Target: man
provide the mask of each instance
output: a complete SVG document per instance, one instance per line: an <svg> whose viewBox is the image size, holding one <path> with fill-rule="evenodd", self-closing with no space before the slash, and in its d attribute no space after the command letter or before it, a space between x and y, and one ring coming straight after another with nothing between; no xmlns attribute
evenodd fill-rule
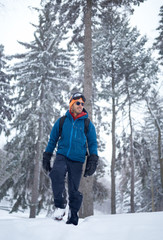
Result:
<svg viewBox="0 0 163 240"><path fill-rule="evenodd" d="M78 225L78 212L80 208L82 201L82 194L78 191L81 178L82 174L83 163L84 163L88 144L89 154L87 161L86 169L84 175L85 177L90 176L95 172L98 161L97 150L97 144L95 127L90 120L88 126L87 133L85 133L85 121L88 117L88 114L84 108L84 104L86 100L83 94L77 92L72 95L70 99L69 105L69 109L66 113L66 116L62 127L62 131L60 134L60 124L61 118L58 119L54 125L51 132L49 141L45 151L43 155L43 168L51 173L49 175L51 179L54 198L55 209L54 218L56 220L61 220L65 214L65 208L67 203L66 199L65 180L66 175L68 172L68 183L69 205L69 212L68 217L67 224L71 224ZM56 157L54 164L51 170L50 161L53 152L56 146L57 142L58 142Z"/></svg>

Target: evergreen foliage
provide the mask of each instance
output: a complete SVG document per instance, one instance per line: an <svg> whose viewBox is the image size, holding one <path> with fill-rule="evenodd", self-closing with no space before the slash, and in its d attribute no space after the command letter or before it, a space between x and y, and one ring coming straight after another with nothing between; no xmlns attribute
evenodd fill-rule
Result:
<svg viewBox="0 0 163 240"><path fill-rule="evenodd" d="M159 22L159 27L155 30L157 30L159 34L157 38L156 37L154 45L157 50L158 48L159 54L159 58L158 58L160 61L162 66L163 64L163 6L160 7L160 11L159 15L161 18Z"/></svg>
<svg viewBox="0 0 163 240"><path fill-rule="evenodd" d="M4 54L4 46L2 45L0 45L0 135L2 131L6 131L6 125L5 120L8 121L10 121L12 117L12 111L11 90L10 83L11 77L7 72L7 65L6 58Z"/></svg>
<svg viewBox="0 0 163 240"><path fill-rule="evenodd" d="M66 104L63 98L63 92L69 90L71 66L70 59L70 54L61 48L59 46L61 38L58 38L59 30L54 24L53 16L50 15L49 8L45 8L39 18L39 24L34 34L35 39L30 43L24 43L20 42L28 51L24 54L14 56L19 60L12 69L15 74L16 81L15 90L17 95L14 100L16 113L15 118L12 124L12 128L16 130L16 134L6 146L6 150L12 154L12 159L10 159L10 167L12 174L12 178L14 183L12 187L15 201L12 211L16 211L20 206L23 207L32 206L32 204L37 204L37 213L42 206L46 201L42 202L46 199L45 191L47 191L44 186L47 181L41 169L42 154L47 143L48 135L50 132L53 124L60 114L61 109L59 105L61 105L63 110ZM38 185L34 192L39 191L39 196L41 193L40 202L38 203L31 203L31 189L36 174L35 170L38 170Z"/></svg>
<svg viewBox="0 0 163 240"><path fill-rule="evenodd" d="M157 91L153 89L148 98L147 103L148 106L145 113L144 123L140 129L134 132L134 139L133 143L134 147L135 177L135 211L140 212L159 211L163 208L163 203L161 177L161 164L159 156L159 145L161 145L161 154L162 152L162 99L159 95ZM118 153L116 163L116 169L120 174L120 179L118 187L117 203L119 212L130 212L130 208L128 200L130 192L130 186L128 185L130 177L130 171L131 165L129 154L129 135L124 132L123 133L121 140L117 145ZM161 139L159 136L158 125L161 131Z"/></svg>
<svg viewBox="0 0 163 240"><path fill-rule="evenodd" d="M108 108L112 109L112 167L114 168L116 157L116 141L117 143L116 127L121 124L119 119L118 123L116 123L119 117L120 117L119 112L123 113L129 125L129 129L130 133L130 142L128 150L128 161L130 161L130 179L131 185L130 189L131 197L131 211L134 212L134 198L135 194L134 191L135 186L134 181L135 174L134 167L134 149L133 142L134 120L131 113L134 112L134 104L142 101L152 85L156 84L156 74L158 69L155 61L153 61L151 54L151 50L146 50L145 45L146 41L147 41L145 37L140 37L140 35L136 28L131 29L128 23L128 19L126 15L121 16L115 8L110 8L109 11L103 11L103 21L102 28L98 28L95 33L94 53L93 58L95 79L97 79L97 85L101 90L99 94L100 98L104 99L109 103ZM116 193L113 185L113 189L112 196ZM114 176L115 169L112 169L112 173ZM115 205L111 211L115 212ZM126 183L129 184L128 180Z"/></svg>
<svg viewBox="0 0 163 240"><path fill-rule="evenodd" d="M67 106L66 102L72 89L79 90L84 89L84 43L85 16L88 1L91 7L91 25L93 45L92 53L93 65L93 91L88 97L93 107L93 118L97 132L100 155L104 155L106 148L106 142L103 138L103 133L107 136L112 135L112 142L109 147L112 157L111 173L112 181L112 213L116 213L116 206L118 212L143 211L157 211L163 209L162 190L162 129L162 98L154 91L149 90L157 85L157 63L152 59L151 50L144 47L147 41L146 36L141 36L137 29L129 27L129 18L128 11L124 15L119 7L125 6L127 10L132 10L133 5L138 5L145 0L92 0L84 1L52 0L42 2L43 9L39 9L39 24L35 25L34 40L29 43L20 42L26 49L25 53L13 56L16 61L10 70L14 78L14 107L15 116L11 124L11 132L15 131L14 136L5 147L6 152L0 151L0 200L7 196L12 206L11 212L21 209L30 208L30 217L35 217L43 208L50 212L53 204L51 188L48 177L42 169L42 155L48 140L48 136L56 119L63 114ZM3 53L3 47L1 44L0 49L0 101L1 113L0 132L5 129L5 120L10 121L12 116L10 96L10 78L6 70L5 57ZM94 201L100 202L109 197L110 189L101 181L107 173L108 162L110 155L106 158L100 157L100 162L93 183ZM138 119L135 115L136 110L142 113L141 103L145 117L145 124L138 130ZM159 29L160 35L156 40L156 46L162 59L161 45L162 41L161 35L162 25L161 19ZM85 188L86 192L91 192L90 189ZM145 98L147 104L143 106ZM159 15L162 16L162 7ZM122 134L118 131L123 128Z"/></svg>

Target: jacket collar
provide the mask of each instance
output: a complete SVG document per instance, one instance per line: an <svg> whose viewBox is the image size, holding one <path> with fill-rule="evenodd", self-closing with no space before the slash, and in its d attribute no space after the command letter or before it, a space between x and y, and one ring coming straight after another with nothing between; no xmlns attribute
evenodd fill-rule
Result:
<svg viewBox="0 0 163 240"><path fill-rule="evenodd" d="M79 118L82 118L83 119L88 117L88 115L87 111L83 108L83 112L80 114L75 118L73 114L74 113L71 113L69 109L66 113L67 117L71 117L70 118L72 117L74 121Z"/></svg>

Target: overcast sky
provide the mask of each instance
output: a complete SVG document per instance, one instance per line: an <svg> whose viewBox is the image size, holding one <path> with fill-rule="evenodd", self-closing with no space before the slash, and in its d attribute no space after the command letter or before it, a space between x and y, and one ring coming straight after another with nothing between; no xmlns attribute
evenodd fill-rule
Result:
<svg viewBox="0 0 163 240"><path fill-rule="evenodd" d="M5 48L5 54L11 54L21 52L25 49L17 43L17 40L21 41L26 42L33 40L33 34L34 28L30 24L30 22L37 23L38 18L36 12L28 7L31 6L35 7L39 6L40 0L0 0L0 44L3 44ZM131 18L133 26L137 26L140 31L143 35L146 34L151 42L153 42L153 40L156 36L156 29L159 23L159 18L158 16L161 5L163 5L163 0L146 0L146 3L141 3L138 8L137 6L133 17Z"/></svg>
<svg viewBox="0 0 163 240"><path fill-rule="evenodd" d="M40 0L0 0L0 44L3 44L5 48L5 53L7 54L11 54L23 51L24 47L17 43L17 40L21 41L26 42L33 40L33 34L34 28L30 23L30 22L35 23L37 23L38 19L36 11L28 7L30 6L35 7L39 7Z"/></svg>

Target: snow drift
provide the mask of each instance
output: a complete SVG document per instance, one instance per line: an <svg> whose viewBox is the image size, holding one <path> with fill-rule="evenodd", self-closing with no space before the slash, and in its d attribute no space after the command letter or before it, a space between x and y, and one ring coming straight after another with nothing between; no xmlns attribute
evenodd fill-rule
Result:
<svg viewBox="0 0 163 240"><path fill-rule="evenodd" d="M22 213L14 214L8 214L8 212L0 210L0 239L3 240L37 240L35 239L42 240L110 240L163 240L163 212L151 213L120 214L114 215L95 215L84 219L80 219L78 226L70 225L66 225L65 221L57 222L50 218L48 218L42 215L34 219L29 219L27 215Z"/></svg>

